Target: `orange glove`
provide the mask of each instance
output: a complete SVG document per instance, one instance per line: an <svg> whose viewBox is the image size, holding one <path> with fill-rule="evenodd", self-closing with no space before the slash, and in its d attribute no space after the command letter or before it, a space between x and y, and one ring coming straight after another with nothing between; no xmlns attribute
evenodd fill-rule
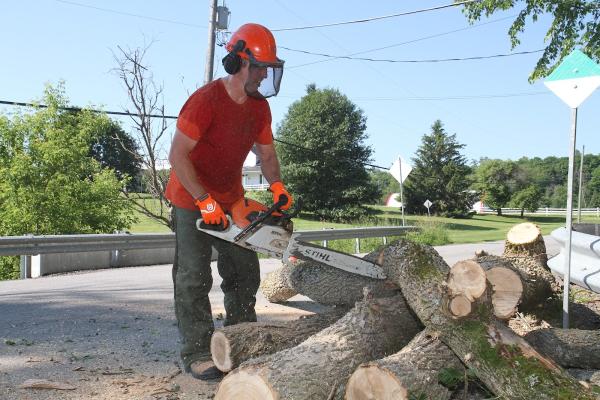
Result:
<svg viewBox="0 0 600 400"><path fill-rule="evenodd" d="M227 229L229 222L222 208L210 195L211 194L206 193L195 200L195 204L200 210L203 220L205 224L216 225L222 225L223 229Z"/></svg>
<svg viewBox="0 0 600 400"><path fill-rule="evenodd" d="M281 198L281 196L285 196L287 198L287 202L279 208L282 210L286 210L290 208L293 202L293 198L285 188L281 181L274 181L270 186L270 190L273 194L273 200L276 204Z"/></svg>

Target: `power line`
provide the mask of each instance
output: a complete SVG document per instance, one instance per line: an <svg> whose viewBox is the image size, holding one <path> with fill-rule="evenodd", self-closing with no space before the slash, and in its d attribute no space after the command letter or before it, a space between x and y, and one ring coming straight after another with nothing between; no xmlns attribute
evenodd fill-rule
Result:
<svg viewBox="0 0 600 400"><path fill-rule="evenodd" d="M207 26L204 26L188 23L160 18L154 17L131 13L119 11L117 10L99 7L80 3L66 0L54 0L57 2L85 8L93 9L105 12L117 14L145 19L156 21L186 26L196 28L207 28Z"/></svg>
<svg viewBox="0 0 600 400"><path fill-rule="evenodd" d="M312 52L308 51L288 48L289 47L280 46L279 47L289 51L292 51L307 54L320 56L329 58L354 60L376 62L401 63L430 63L449 62L460 61L479 60L513 56L538 53L544 51L544 49L501 54L497 54L484 56L476 56L457 58L433 59L411 60L383 59L379 59L347 56L337 56L328 54Z"/></svg>
<svg viewBox="0 0 600 400"><path fill-rule="evenodd" d="M61 110L79 112L84 110L96 113L108 114L108 115L131 116L158 118L171 119L177 119L177 116L149 114L139 114L127 112L107 111L92 109L86 109L79 107L71 107L59 106L58 109ZM0 104L23 107L44 108L48 108L48 106L43 104L19 102L0 100ZM274 141L301 149L310 154L314 154L314 150L295 144L275 138L273 138ZM389 169L387 168L372 164L362 162L363 165L385 170Z"/></svg>
<svg viewBox="0 0 600 400"><path fill-rule="evenodd" d="M453 30L442 32L427 36L385 46L366 50L345 55L350 57L368 53L405 45L414 43L439 37L463 31L502 21L516 17L517 14L477 24L469 25L469 26ZM288 67L285 69L293 69L311 65L321 63L333 61L336 58L330 58L328 59L320 60Z"/></svg>
<svg viewBox="0 0 600 400"><path fill-rule="evenodd" d="M285 28L271 29L271 31L286 31L301 30L336 26L369 22L385 19L421 13L459 6L460 5L482 1L480 0L465 0L465 1L437 6L429 8L421 9L405 12L387 15L383 16L373 17L355 20L339 22L324 24L307 26L299 27Z"/></svg>

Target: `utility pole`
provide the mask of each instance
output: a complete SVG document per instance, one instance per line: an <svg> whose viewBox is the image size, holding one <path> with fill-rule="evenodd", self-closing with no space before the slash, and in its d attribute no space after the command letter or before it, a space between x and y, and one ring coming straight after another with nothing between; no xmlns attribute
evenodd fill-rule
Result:
<svg viewBox="0 0 600 400"><path fill-rule="evenodd" d="M582 199L583 177L583 164L584 160L585 146L583 146L582 150L580 163L579 180L578 202L578 223L581 223L581 217Z"/></svg>
<svg viewBox="0 0 600 400"><path fill-rule="evenodd" d="M205 71L205 75L204 84L210 83L213 79L214 58L215 48L215 32L217 9L217 0L209 0L210 14L210 18L208 30L208 46L206 56Z"/></svg>

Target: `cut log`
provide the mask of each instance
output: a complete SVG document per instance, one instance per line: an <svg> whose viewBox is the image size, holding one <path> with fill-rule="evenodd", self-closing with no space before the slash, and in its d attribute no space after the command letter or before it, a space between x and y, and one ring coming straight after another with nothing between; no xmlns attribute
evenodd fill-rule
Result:
<svg viewBox="0 0 600 400"><path fill-rule="evenodd" d="M547 256L545 244L540 230L538 226L528 222L515 225L511 228L507 234L503 255L506 257L532 259L536 261L541 266L547 268Z"/></svg>
<svg viewBox="0 0 600 400"><path fill-rule="evenodd" d="M519 311L527 313L535 312L546 305L548 300L555 294L553 287L555 280L551 273L545 268L535 262L528 262L528 259L490 255L475 257L475 261L481 265L483 269L487 271L488 278L495 287L498 286L506 290L503 294L508 316L503 318L498 315L499 318L506 319L514 314L509 315L508 309L518 306ZM519 275L515 277L507 275L512 275L509 271L510 270Z"/></svg>
<svg viewBox="0 0 600 400"><path fill-rule="evenodd" d="M591 384L600 387L600 370L596 370L574 369L568 369L567 372L579 381L589 382Z"/></svg>
<svg viewBox="0 0 600 400"><path fill-rule="evenodd" d="M464 366L451 350L429 331L425 330L418 335L398 353L379 360L373 361L360 365L356 371L351 375L346 387L346 400L367 400L371 399L386 400L406 400L419 398L445 400L450 398L452 392L438 382L440 371L445 370L464 375Z"/></svg>
<svg viewBox="0 0 600 400"><path fill-rule="evenodd" d="M480 303L476 312L471 313L471 318L455 319L446 310L448 292L446 279L450 269L433 248L404 240L400 240L383 249L382 258L382 266L388 278L398 285L411 308L423 323L433 331L439 332L440 338L476 375L494 394L502 398L517 399L595 399L596 397L561 369L551 360L538 353L524 340L494 318L491 305Z"/></svg>
<svg viewBox="0 0 600 400"><path fill-rule="evenodd" d="M336 307L326 313L307 316L293 321L282 323L252 322L242 323L225 327L217 330L212 334L210 347L212 359L216 367L225 373L237 367L243 362L249 359L272 353L295 346L314 334L331 325L340 318L348 311L348 307Z"/></svg>
<svg viewBox="0 0 600 400"><path fill-rule="evenodd" d="M409 310L401 295L389 298L379 299L366 299L357 303L354 308L334 324L309 338L297 346L269 355L249 360L227 375L218 388L215 399L284 400L325 399L339 397L338 387L346 382L351 373L363 362L381 358L398 351L410 341L422 328Z"/></svg>
<svg viewBox="0 0 600 400"><path fill-rule="evenodd" d="M485 272L480 265L470 259L464 261L460 261L453 265L450 269L449 275L447 280L448 284L448 309L451 315L457 318L461 318L470 314L474 308L474 303L483 296L487 287L486 276Z"/></svg>
<svg viewBox="0 0 600 400"><path fill-rule="evenodd" d="M298 294L293 288L289 280L289 277L294 266L291 264L283 264L282 267L268 274L265 278L261 280L260 287L262 293L269 302L278 303L285 301Z"/></svg>
<svg viewBox="0 0 600 400"><path fill-rule="evenodd" d="M523 285L521 279L521 275L517 268L513 266L510 261L502 257L485 255L470 261L480 266L485 272L486 277L492 287L492 302L495 316L500 319L506 320L512 317L517 311L517 307L522 298L523 292Z"/></svg>
<svg viewBox="0 0 600 400"><path fill-rule="evenodd" d="M541 353L551 358L561 366L565 367L584 369L600 369L600 331L595 330L562 329L556 328L540 329L529 332L524 337L532 346Z"/></svg>

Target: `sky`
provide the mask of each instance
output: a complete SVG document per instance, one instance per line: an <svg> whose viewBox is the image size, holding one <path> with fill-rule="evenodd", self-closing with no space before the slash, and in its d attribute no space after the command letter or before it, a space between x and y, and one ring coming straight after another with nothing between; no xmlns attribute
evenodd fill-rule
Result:
<svg viewBox="0 0 600 400"><path fill-rule="evenodd" d="M360 53L359 57L401 60L423 60L474 57L540 50L545 47L544 36L551 22L550 16L543 16L534 23L529 20L519 46L511 50L508 30L519 9L495 14L470 26L460 6L362 23L288 31L282 29L317 25L376 17L445 5L452 0L365 1L361 0L300 1L282 0L227 0L226 5L231 12L229 29L233 31L246 22L260 23L273 30L278 46L278 56L286 61L280 95L270 99L274 133L291 105L305 94L307 85L314 82L318 88L336 88L362 110L367 120L367 145L373 149L372 163L388 168L398 156L411 160L434 121L440 119L448 133L455 134L458 142L465 145L462 153L469 161L484 158L515 159L525 157L569 156L570 108L545 87L542 79L530 84L528 78L541 53L467 61L426 63L396 63L333 59L299 52L304 51L339 56ZM107 0L22 0L3 3L0 19L0 55L0 100L26 102L41 99L45 84L63 81L71 105L101 107L106 110L120 111L129 106L125 91L114 71L118 49L148 47L145 60L156 83L163 86L165 110L168 115L177 115L188 96L203 83L208 33L209 1ZM585 154L600 154L600 93L599 89L578 108L577 147L585 146ZM226 53L217 46L215 58L215 78L226 75L219 61ZM15 108L0 105L0 111L11 114ZM165 158L169 145L168 137L161 147ZM122 119L124 129L130 130L128 119Z"/></svg>

